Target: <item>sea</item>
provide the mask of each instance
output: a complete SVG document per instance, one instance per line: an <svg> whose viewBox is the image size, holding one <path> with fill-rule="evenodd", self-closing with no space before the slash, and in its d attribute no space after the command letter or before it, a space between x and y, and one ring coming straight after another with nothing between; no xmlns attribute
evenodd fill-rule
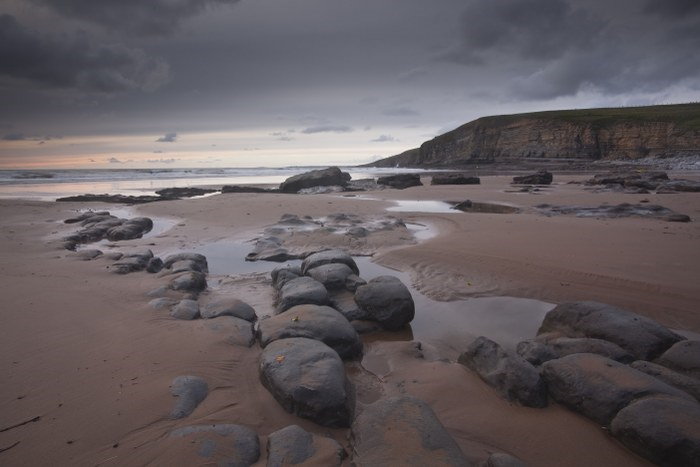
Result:
<svg viewBox="0 0 700 467"><path fill-rule="evenodd" d="M0 198L23 199L53 201L61 197L85 194L153 195L157 190L174 187L209 187L218 188L224 185L277 185L289 177L311 170L326 167L298 166L277 168L183 168L161 169L72 169L50 170L0 170ZM423 172L419 169L340 167L344 171L350 173L353 180L379 177L390 173L409 172Z"/></svg>

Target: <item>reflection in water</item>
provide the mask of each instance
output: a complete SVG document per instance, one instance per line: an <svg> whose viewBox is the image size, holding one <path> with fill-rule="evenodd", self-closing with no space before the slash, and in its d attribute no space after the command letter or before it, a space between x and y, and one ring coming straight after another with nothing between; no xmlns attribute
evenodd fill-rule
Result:
<svg viewBox="0 0 700 467"><path fill-rule="evenodd" d="M441 201L417 200L394 200L395 206L387 208L387 211L396 212L412 212L435 213L459 213L459 211L455 210L451 204Z"/></svg>

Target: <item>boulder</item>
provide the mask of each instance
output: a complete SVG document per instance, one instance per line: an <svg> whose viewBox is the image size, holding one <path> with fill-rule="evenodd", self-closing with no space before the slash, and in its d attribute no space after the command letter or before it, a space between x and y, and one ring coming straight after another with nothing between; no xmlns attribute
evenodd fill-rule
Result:
<svg viewBox="0 0 700 467"><path fill-rule="evenodd" d="M670 397L649 397L634 402L620 411L610 425L612 434L631 450L654 463L661 466L674 467L678 466L691 467L700 466L700 405L686 400Z"/></svg>
<svg viewBox="0 0 700 467"><path fill-rule="evenodd" d="M657 363L672 369L686 375L700 380L700 341L696 340L684 340L673 345L656 360Z"/></svg>
<svg viewBox="0 0 700 467"><path fill-rule="evenodd" d="M547 361L555 359L559 357L550 346L537 340L532 339L518 343L516 349L516 353L531 364L537 366L538 366Z"/></svg>
<svg viewBox="0 0 700 467"><path fill-rule="evenodd" d="M92 260L98 257L103 255L102 251L98 249L84 249L76 252L74 256L78 259L83 261L87 261Z"/></svg>
<svg viewBox="0 0 700 467"><path fill-rule="evenodd" d="M333 439L313 434L296 425L291 425L269 434L267 448L268 454L267 467L278 467L301 464L331 466L340 466L346 454L343 448Z"/></svg>
<svg viewBox="0 0 700 467"><path fill-rule="evenodd" d="M415 313L414 302L409 290L398 278L391 276L380 276L371 280L365 285L358 287L354 298L363 314L363 319L378 321L386 330L398 330L413 320Z"/></svg>
<svg viewBox="0 0 700 467"><path fill-rule="evenodd" d="M171 308L179 303L179 301L171 298L165 297L161 297L159 298L155 298L148 303L150 307L156 309L160 309Z"/></svg>
<svg viewBox="0 0 700 467"><path fill-rule="evenodd" d="M364 312L359 307L355 301L353 293L348 291L334 291L330 296L330 306L342 314L349 322L357 319L364 319Z"/></svg>
<svg viewBox="0 0 700 467"><path fill-rule="evenodd" d="M232 316L251 322L255 322L257 318L254 308L248 304L236 298L227 297L216 299L205 304L201 309L202 318L209 319L221 316Z"/></svg>
<svg viewBox="0 0 700 467"><path fill-rule="evenodd" d="M690 222L691 220L690 216L684 214L674 213L675 214L670 214L663 217L663 221L664 220L668 222Z"/></svg>
<svg viewBox="0 0 700 467"><path fill-rule="evenodd" d="M208 273L208 265L206 257L204 255L196 253L180 253L176 254L170 255L164 260L164 268L170 269L175 262L186 260L192 261L198 263L199 267L199 271L204 273Z"/></svg>
<svg viewBox="0 0 700 467"><path fill-rule="evenodd" d="M133 272L142 271L146 269L150 260L151 259L141 256L124 256L118 261L112 264L111 271L117 274L127 274Z"/></svg>
<svg viewBox="0 0 700 467"><path fill-rule="evenodd" d="M684 391L692 396L698 401L700 401L700 380L684 375L661 365L649 362L639 360L632 363L630 366L639 371L643 372L660 380L669 385Z"/></svg>
<svg viewBox="0 0 700 467"><path fill-rule="evenodd" d="M346 359L356 358L362 356L362 344L357 333L346 318L336 310L327 306L307 305L297 305L282 313L260 321L258 330L261 346L265 347L272 342L281 339L296 337L302 337L321 341L336 351L341 358Z"/></svg>
<svg viewBox="0 0 700 467"><path fill-rule="evenodd" d="M345 371L342 361L335 351L320 341L304 338L292 338L273 341L262 352L259 369L261 382L266 387L285 410L298 416L309 419L322 426L335 427L348 427L352 419L352 411Z"/></svg>
<svg viewBox="0 0 700 467"><path fill-rule="evenodd" d="M327 290L332 290L345 289L347 278L354 274L353 270L345 264L341 263L330 263L314 267L306 271L306 274L324 285Z"/></svg>
<svg viewBox="0 0 700 467"><path fill-rule="evenodd" d="M255 342L254 323L231 316L220 316L220 317L200 321L204 327L224 336L223 339L227 344L245 347L251 347Z"/></svg>
<svg viewBox="0 0 700 467"><path fill-rule="evenodd" d="M218 190L193 187L174 187L172 188L167 188L155 191L157 192L155 193L164 198L173 199L184 198L188 198L198 196L202 196L208 194L217 192Z"/></svg>
<svg viewBox="0 0 700 467"><path fill-rule="evenodd" d="M279 313L283 312L294 306L304 304L326 305L329 300L327 289L321 283L310 277L300 277L289 281L280 289L278 298L277 311Z"/></svg>
<svg viewBox="0 0 700 467"><path fill-rule="evenodd" d="M522 176L517 176L513 178L513 184L543 185L550 185L553 180L553 175L546 170L541 170L536 173Z"/></svg>
<svg viewBox="0 0 700 467"><path fill-rule="evenodd" d="M207 288L207 284L206 277L203 273L191 271L189 272L182 273L174 277L169 284L170 289L188 293L197 294Z"/></svg>
<svg viewBox="0 0 700 467"><path fill-rule="evenodd" d="M346 278L345 288L351 292L355 292L359 286L367 284L367 282L356 274L352 274Z"/></svg>
<svg viewBox="0 0 700 467"><path fill-rule="evenodd" d="M302 275L300 266L285 265L276 268L271 271L272 286L277 290L280 290L284 284L289 281L296 278L300 277Z"/></svg>
<svg viewBox="0 0 700 467"><path fill-rule="evenodd" d="M596 354L624 363L629 363L634 361L634 357L619 346L611 342L605 340L592 338L568 338L564 337L552 339L547 341L547 345L549 345L558 358L577 353L589 353Z"/></svg>
<svg viewBox="0 0 700 467"><path fill-rule="evenodd" d="M658 188L661 191L691 192L700 192L700 182L688 180L677 179L662 183Z"/></svg>
<svg viewBox="0 0 700 467"><path fill-rule="evenodd" d="M404 174L400 174L381 177L377 178L377 184L397 189L403 189L415 186L422 186L419 174L410 174L406 173Z"/></svg>
<svg viewBox="0 0 700 467"><path fill-rule="evenodd" d="M160 272L163 268L163 260L157 257L152 257L154 258L150 258L148 264L147 262L146 271L150 273L156 273Z"/></svg>
<svg viewBox="0 0 700 467"><path fill-rule="evenodd" d="M574 354L562 358L545 362L542 367L542 375L548 386L549 394L558 402L586 416L603 425L608 425L619 411L635 399L656 394L664 394L691 400L695 400L683 391L672 387L653 377L613 360L595 354Z"/></svg>
<svg viewBox="0 0 700 467"><path fill-rule="evenodd" d="M315 253L310 255L303 260L301 267L302 274L306 274L309 270L325 264L341 263L347 265L355 274L359 274L359 270L353 258L345 251L337 249L327 250Z"/></svg>
<svg viewBox="0 0 700 467"><path fill-rule="evenodd" d="M279 191L283 193L296 193L302 189L323 186L337 185L340 186L346 186L351 177L348 173L342 171L337 167L331 167L324 169L314 170L290 177L280 184Z"/></svg>
<svg viewBox="0 0 700 467"><path fill-rule="evenodd" d="M192 271L204 273L207 273L206 269L202 263L197 261L189 260L181 260L173 262L164 272L163 270L163 275L168 275L175 274L183 272Z"/></svg>
<svg viewBox="0 0 700 467"><path fill-rule="evenodd" d="M601 339L615 343L638 359L649 360L658 356L674 344L685 339L649 318L609 305L596 302L573 302L559 305L547 313L537 334L556 332L568 337L585 337Z"/></svg>
<svg viewBox="0 0 700 467"><path fill-rule="evenodd" d="M120 225L110 228L106 233L107 240L114 241L127 240L141 238L146 233L150 231L153 227L153 223L150 218L141 217L129 219Z"/></svg>
<svg viewBox="0 0 700 467"><path fill-rule="evenodd" d="M221 193L277 193L280 191L277 189L269 189L252 186L238 185L226 185L221 188Z"/></svg>
<svg viewBox="0 0 700 467"><path fill-rule="evenodd" d="M240 425L228 424L220 424L216 425L200 425L188 426L174 430L169 434L169 440L184 439L180 449L185 449L191 452L193 451L202 459L201 464L237 467L248 467L256 463L260 457L260 445L258 435L249 428ZM186 456L174 454L173 460L182 460ZM167 451L178 451L175 447Z"/></svg>
<svg viewBox="0 0 700 467"><path fill-rule="evenodd" d="M480 184L480 178L476 176L469 176L465 174L441 174L437 175L433 175L431 179L431 185L475 185Z"/></svg>
<svg viewBox="0 0 700 467"><path fill-rule="evenodd" d="M410 396L381 399L365 407L361 414L353 422L351 430L351 440L353 447L352 464L359 466L419 465L440 466L468 466L472 465L465 457L460 448L429 406L425 402Z"/></svg>
<svg viewBox="0 0 700 467"><path fill-rule="evenodd" d="M170 316L176 319L185 320L191 320L196 319L199 315L200 311L198 302L195 300L183 299L170 311Z"/></svg>
<svg viewBox="0 0 700 467"><path fill-rule="evenodd" d="M81 222L92 217L99 216L110 216L110 213L107 211L87 211L75 217L64 220L64 223L68 224L77 223Z"/></svg>
<svg viewBox="0 0 700 467"><path fill-rule="evenodd" d="M482 336L470 344L466 351L459 356L458 362L474 371L488 384L493 387L506 399L517 402L525 406L539 408L547 406L547 390L545 384L536 368L520 356L510 354L494 341Z"/></svg>
<svg viewBox="0 0 700 467"><path fill-rule="evenodd" d="M179 399L170 414L170 418L175 419L183 418L191 414L194 410L208 395L208 384L202 379L195 376L181 376L174 379L171 386L171 394Z"/></svg>

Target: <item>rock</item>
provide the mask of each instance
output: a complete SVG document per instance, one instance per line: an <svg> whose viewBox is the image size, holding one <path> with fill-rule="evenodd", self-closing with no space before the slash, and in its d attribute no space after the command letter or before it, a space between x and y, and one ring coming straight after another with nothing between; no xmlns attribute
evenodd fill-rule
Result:
<svg viewBox="0 0 700 467"><path fill-rule="evenodd" d="M202 325L209 329L225 335L224 340L228 344L246 347L251 347L255 342L254 323L231 316L223 316L206 320L202 320Z"/></svg>
<svg viewBox="0 0 700 467"><path fill-rule="evenodd" d="M629 365L633 368L656 378L669 385L684 391L695 398L698 401L700 401L700 380L679 373L661 365L650 362L638 360Z"/></svg>
<svg viewBox="0 0 700 467"><path fill-rule="evenodd" d="M691 219L688 215L675 213L676 214L670 214L664 217L663 219L668 222L689 222L692 220Z"/></svg>
<svg viewBox="0 0 700 467"><path fill-rule="evenodd" d="M595 207L579 206L554 206L546 204L542 204L535 207L539 212L547 216L558 215L575 215L576 217L599 218L620 218L629 217L662 218L674 214L671 210L659 205L622 203L617 205L612 205L604 204Z"/></svg>
<svg viewBox="0 0 700 467"><path fill-rule="evenodd" d="M157 192L155 193L164 198L173 199L184 198L188 198L217 192L218 190L193 187L174 187L172 188L167 188L155 191Z"/></svg>
<svg viewBox="0 0 700 467"><path fill-rule="evenodd" d="M412 296L407 288L399 279L392 276L380 276L371 280L365 285L358 287L354 299L363 314L364 319L377 320L386 330L398 330L413 320L415 313L415 308Z"/></svg>
<svg viewBox="0 0 700 467"><path fill-rule="evenodd" d="M307 270L306 274L321 283L329 290L345 289L346 281L349 276L354 274L353 270L345 264L341 263L327 263Z"/></svg>
<svg viewBox="0 0 700 467"><path fill-rule="evenodd" d="M356 331L360 335L383 331L384 330L380 324L375 321L363 320L352 320L350 323Z"/></svg>
<svg viewBox="0 0 700 467"><path fill-rule="evenodd" d="M304 304L326 305L329 301L328 293L325 287L321 283L310 277L300 277L287 282L280 290L277 307L277 313L283 312L294 306Z"/></svg>
<svg viewBox="0 0 700 467"><path fill-rule="evenodd" d="M300 189L297 193L301 195L328 194L331 193L339 193L345 191L345 187L337 185L332 185L328 186L320 186L308 188Z"/></svg>
<svg viewBox="0 0 700 467"><path fill-rule="evenodd" d="M590 338L556 338L547 341L547 345L551 347L557 358L576 353L589 353L596 354L624 363L630 363L635 359L631 354L612 342L600 339Z"/></svg>
<svg viewBox="0 0 700 467"><path fill-rule="evenodd" d="M174 430L169 435L170 439L177 438L184 438L188 441L182 445L196 451L197 455L205 459L202 463L234 467L248 467L256 463L260 457L260 448L259 439L256 433L248 428L240 425L226 424L202 425L188 426ZM185 456L176 456L176 459L181 459Z"/></svg>
<svg viewBox="0 0 700 467"><path fill-rule="evenodd" d="M300 259L299 255L289 252L286 248L277 247L258 251L255 251L248 254L245 259L247 261L259 261L282 262L293 260Z"/></svg>
<svg viewBox="0 0 700 467"><path fill-rule="evenodd" d="M261 346L265 347L275 340L297 337L302 337L321 341L336 351L342 359L350 359L360 357L362 353L362 344L357 333L344 316L334 309L327 306L307 305L297 305L282 313L260 321L258 330Z"/></svg>
<svg viewBox="0 0 700 467"><path fill-rule="evenodd" d="M513 178L513 184L543 185L550 185L553 180L553 175L546 170L541 170L536 173L522 176L517 176Z"/></svg>
<svg viewBox="0 0 700 467"><path fill-rule="evenodd" d="M352 424L351 433L353 448L352 464L359 466L419 465L432 466L468 466L472 465L465 457L457 444L428 405L421 400L408 396L381 399L367 406Z"/></svg>
<svg viewBox="0 0 700 467"><path fill-rule="evenodd" d="M182 261L193 261L199 265L199 271L204 273L208 273L208 265L207 260L205 256L197 253L179 253L168 256L164 261L164 268L170 269L175 262Z"/></svg>
<svg viewBox="0 0 700 467"><path fill-rule="evenodd" d="M668 181L662 184L657 188L660 190L666 191L687 192L700 192L700 182L696 181L676 179L674 180Z"/></svg>
<svg viewBox="0 0 700 467"><path fill-rule="evenodd" d="M355 274L351 274L346 279L345 288L351 292L355 292L359 286L364 285L367 283L365 280Z"/></svg>
<svg viewBox="0 0 700 467"><path fill-rule="evenodd" d="M352 411L344 367L341 359L335 351L320 341L304 338L280 339L271 343L263 350L260 363L260 376L262 383L271 393L285 410L298 416L309 419L323 426L334 427L348 427L352 419Z"/></svg>
<svg viewBox="0 0 700 467"><path fill-rule="evenodd" d="M76 252L75 257L80 260L85 261L92 260L102 255L103 253L100 249L84 249Z"/></svg>
<svg viewBox="0 0 700 467"><path fill-rule="evenodd" d="M127 274L132 272L136 272L145 270L151 258L147 258L139 256L125 256L118 261L112 264L111 269L113 273L120 274Z"/></svg>
<svg viewBox="0 0 700 467"><path fill-rule="evenodd" d="M353 226L355 227L351 227L347 230L346 235L356 238L363 238L368 236L370 232L365 228L363 227L357 226Z"/></svg>
<svg viewBox="0 0 700 467"><path fill-rule="evenodd" d="M484 213L507 214L517 213L521 210L519 208L503 204L476 202L469 200L464 201L453 205L453 209L460 210L464 212L475 213Z"/></svg>
<svg viewBox="0 0 700 467"><path fill-rule="evenodd" d="M340 466L346 454L343 448L333 439L312 434L297 425L291 425L269 434L267 448L268 454L267 467L279 467L304 463L316 465L333 466Z"/></svg>
<svg viewBox="0 0 700 467"><path fill-rule="evenodd" d="M547 406L547 390L545 384L536 368L520 356L509 354L498 344L482 336L470 344L466 351L459 356L458 362L474 371L488 384L493 387L505 398L512 401L516 401L525 406L539 408Z"/></svg>
<svg viewBox="0 0 700 467"><path fill-rule="evenodd" d="M148 305L155 309L160 309L169 308L179 303L179 301L174 299L165 297L156 298L148 302Z"/></svg>
<svg viewBox="0 0 700 467"><path fill-rule="evenodd" d="M364 318L365 314L359 307L354 298L354 293L347 291L335 291L330 296L330 306L339 312L349 321Z"/></svg>
<svg viewBox="0 0 700 467"><path fill-rule="evenodd" d="M480 178L476 176L469 176L465 174L456 174L453 173L449 174L445 174L433 175L431 179L431 185L473 185L480 184Z"/></svg>
<svg viewBox="0 0 700 467"><path fill-rule="evenodd" d="M489 457L482 465L484 467L526 467L526 464L519 459L515 457L505 453L492 453Z"/></svg>
<svg viewBox="0 0 700 467"><path fill-rule="evenodd" d="M202 318L209 319L221 316L232 316L251 322L255 322L257 318L255 311L250 305L236 298L229 298L231 297L217 299L206 304L202 307L201 312Z"/></svg>
<svg viewBox="0 0 700 467"><path fill-rule="evenodd" d="M134 218L128 220L122 224L107 230L106 237L108 240L113 241L127 240L139 238L152 229L153 223L150 218L142 217Z"/></svg>
<svg viewBox="0 0 700 467"><path fill-rule="evenodd" d="M630 449L645 458L661 466L676 467L676 466L695 467L700 466L700 404L671 397L649 397L634 402L621 410L612 422L611 433Z"/></svg>
<svg viewBox="0 0 700 467"><path fill-rule="evenodd" d="M538 366L545 362L559 357L550 346L542 342L535 340L526 340L517 344L516 351L521 357L533 365Z"/></svg>
<svg viewBox="0 0 700 467"><path fill-rule="evenodd" d="M58 202L100 202L114 204L139 204L167 200L167 198L149 195L134 196L107 194L85 194L81 195L58 198L55 200Z"/></svg>
<svg viewBox="0 0 700 467"><path fill-rule="evenodd" d="M173 290L197 294L207 288L206 276L202 273L193 271L182 273L171 280L169 287Z"/></svg>
<svg viewBox="0 0 700 467"><path fill-rule="evenodd" d="M547 362L542 365L542 375L548 385L549 393L556 401L586 416L603 425L608 425L619 411L635 399L649 395L662 394L693 400L688 394L670 386L653 377L613 360L595 354L575 354Z"/></svg>
<svg viewBox="0 0 700 467"><path fill-rule="evenodd" d="M391 187L397 189L403 189L415 186L422 186L419 174L400 174L381 177L377 178L377 184Z"/></svg>
<svg viewBox="0 0 700 467"><path fill-rule="evenodd" d="M149 260L146 267L146 271L150 273L156 273L160 272L163 268L163 261L159 258L158 257L154 257Z"/></svg>
<svg viewBox="0 0 700 467"><path fill-rule="evenodd" d="M696 340L684 340L675 344L660 356L655 362L661 365L665 366L683 374L700 380L700 341Z"/></svg>
<svg viewBox="0 0 700 467"><path fill-rule="evenodd" d="M170 414L170 418L175 419L183 418L191 414L194 410L208 395L208 384L202 379L195 376L181 376L174 379L171 386L171 394L179 399Z"/></svg>
<svg viewBox="0 0 700 467"><path fill-rule="evenodd" d="M342 171L337 167L331 167L324 169L314 170L290 177L280 184L279 191L283 193L296 193L300 190L307 188L336 185L341 186L346 186L351 177L348 173Z"/></svg>
<svg viewBox="0 0 700 467"><path fill-rule="evenodd" d="M67 219L63 222L67 224L78 223L95 216L110 216L110 213L107 211L87 211L75 217Z"/></svg>
<svg viewBox="0 0 700 467"><path fill-rule="evenodd" d="M200 312L198 301L194 300L184 299L179 302L171 311L170 316L177 319L186 320L191 320L195 319L199 316Z"/></svg>
<svg viewBox="0 0 700 467"><path fill-rule="evenodd" d="M656 357L683 338L649 318L609 305L596 302L572 302L559 305L546 315L538 333L558 332L569 337L585 337L601 339L615 343L638 359L649 360Z"/></svg>
<svg viewBox="0 0 700 467"><path fill-rule="evenodd" d="M277 189L269 189L252 186L236 185L226 185L221 188L221 193L277 193L280 191Z"/></svg>
<svg viewBox="0 0 700 467"><path fill-rule="evenodd" d="M656 172L609 174L600 174L596 175L585 183L588 185L619 185L625 187L633 187L651 190L655 189L669 179L665 172L655 171Z"/></svg>
<svg viewBox="0 0 700 467"><path fill-rule="evenodd" d="M173 263L164 271L162 275L167 275L176 274L182 272L192 271L206 273L201 262L190 260L181 260Z"/></svg>
<svg viewBox="0 0 700 467"><path fill-rule="evenodd" d="M345 251L337 249L327 250L315 253L310 255L303 260L301 267L301 272L305 275L309 270L325 264L341 263L347 265L355 274L359 274L359 270L353 258Z"/></svg>
<svg viewBox="0 0 700 467"><path fill-rule="evenodd" d="M272 283L274 288L279 291L286 283L301 276L301 271L300 267L285 265L286 266L275 268L271 273Z"/></svg>

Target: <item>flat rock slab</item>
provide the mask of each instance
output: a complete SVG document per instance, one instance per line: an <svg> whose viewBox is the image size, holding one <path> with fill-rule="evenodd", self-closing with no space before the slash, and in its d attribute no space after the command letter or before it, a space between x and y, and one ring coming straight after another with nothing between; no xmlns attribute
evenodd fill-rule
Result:
<svg viewBox="0 0 700 467"><path fill-rule="evenodd" d="M305 304L326 305L329 301L328 291L321 283L310 277L301 277L288 281L280 290L278 299L277 312L280 313L298 305Z"/></svg>
<svg viewBox="0 0 700 467"><path fill-rule="evenodd" d="M547 313L537 334L557 332L569 337L585 337L601 339L615 343L638 359L650 360L656 357L684 338L649 318L606 304L595 302L573 302L559 305Z"/></svg>
<svg viewBox="0 0 700 467"><path fill-rule="evenodd" d="M201 308L201 314L203 318L208 319L215 318L221 316L232 316L251 322L255 322L257 318L254 308L245 302L236 298L232 298L221 298L213 300L205 304Z"/></svg>
<svg viewBox="0 0 700 467"><path fill-rule="evenodd" d="M355 274L359 274L359 270L353 258L344 250L334 249L332 250L326 250L312 254L303 260L301 268L302 273L305 274L311 269L327 264L338 264L336 263L344 264L350 268Z"/></svg>
<svg viewBox="0 0 700 467"><path fill-rule="evenodd" d="M173 308L170 313L170 316L176 319L185 320L191 320L196 319L198 316L199 318L200 310L197 300L183 299L175 306Z"/></svg>
<svg viewBox="0 0 700 467"><path fill-rule="evenodd" d="M235 467L249 467L260 459L260 443L257 434L249 428L240 425L226 424L218 425L200 425L188 426L172 431L169 436L169 441L182 439L183 443L178 443L171 451L185 450L189 452L194 451L197 457L202 458L201 463ZM187 456L175 455L171 457L181 460Z"/></svg>
<svg viewBox="0 0 700 467"><path fill-rule="evenodd" d="M336 427L349 427L352 417L352 412L344 367L341 359L335 351L320 341L304 338L291 338L274 341L265 348L261 356L259 371L262 384L266 387L285 410L298 416L309 419L323 426Z"/></svg>
<svg viewBox="0 0 700 467"><path fill-rule="evenodd" d="M380 276L371 280L365 285L358 287L354 297L355 301L362 312L362 316L354 319L373 320L379 322L386 330L398 330L413 320L415 313L415 305L409 290L398 278L391 276Z"/></svg>
<svg viewBox="0 0 700 467"><path fill-rule="evenodd" d="M548 386L549 394L558 402L586 416L603 425L608 425L619 411L635 399L651 395L668 395L694 401L688 394L638 370L601 356L592 354L575 354L547 362L542 367L542 375Z"/></svg>
<svg viewBox="0 0 700 467"><path fill-rule="evenodd" d="M700 341L694 340L687 340L676 343L659 357L655 362L672 369L678 372L700 380Z"/></svg>
<svg viewBox="0 0 700 467"><path fill-rule="evenodd" d="M360 357L362 353L362 343L356 331L345 317L334 309L327 306L309 305L299 305L289 309L285 312L260 321L259 326L259 333L261 345L265 347L272 342L281 339L296 337L302 337L321 341L336 351L342 359L350 359Z"/></svg>
<svg viewBox="0 0 700 467"><path fill-rule="evenodd" d="M191 414L194 410L208 395L208 385L203 379L195 376L179 376L172 381L171 388L171 394L179 399L170 414L170 418L175 419L183 418Z"/></svg>
<svg viewBox="0 0 700 467"><path fill-rule="evenodd" d="M700 466L700 405L686 400L669 397L650 397L634 402L620 411L611 424L611 433L634 452L661 466L676 467L676 466L693 467Z"/></svg>
<svg viewBox="0 0 700 467"><path fill-rule="evenodd" d="M267 467L279 467L298 464L332 466L340 466L346 454L343 448L333 439L313 434L296 425L291 425L269 434L267 448L268 454Z"/></svg>
<svg viewBox="0 0 700 467"><path fill-rule="evenodd" d="M255 342L255 338L254 323L231 316L221 316L216 318L206 320L202 320L202 325L206 328L220 335L226 343L244 347L251 347Z"/></svg>
<svg viewBox="0 0 700 467"><path fill-rule="evenodd" d="M500 345L482 336L470 344L466 351L459 356L458 362L475 372L488 384L493 387L505 398L512 401L516 401L525 406L541 408L547 406L547 388L538 371L534 366L518 355L510 354L503 349Z"/></svg>
<svg viewBox="0 0 700 467"><path fill-rule="evenodd" d="M424 402L413 397L402 397L381 399L365 407L361 414L353 422L351 433L354 454L352 460L354 466L402 466L406 465L453 466L467 466L471 465L465 457L457 444L441 423L431 408Z"/></svg>

